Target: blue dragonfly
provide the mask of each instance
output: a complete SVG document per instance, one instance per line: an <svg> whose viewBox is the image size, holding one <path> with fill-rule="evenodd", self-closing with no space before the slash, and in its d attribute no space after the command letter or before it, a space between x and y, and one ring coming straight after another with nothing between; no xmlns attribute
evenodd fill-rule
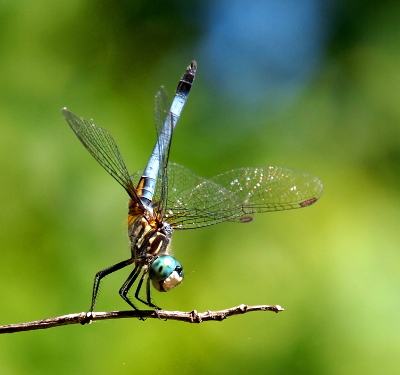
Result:
<svg viewBox="0 0 400 375"><path fill-rule="evenodd" d="M228 221L243 223L250 222L256 213L278 211L310 206L319 199L323 191L323 185L317 177L306 173L282 167L242 168L226 172L209 179L200 177L181 165L168 162L172 135L186 101L195 78L197 65L194 60L187 69L179 82L172 104L169 105L167 93L162 86L155 97L155 121L157 133L157 141L147 165L145 169L130 176L115 142L107 131L91 122L78 117L66 108L62 109L62 113L69 125L85 147L99 163L127 192L130 198L128 206L128 234L131 244L131 257L100 271L95 276L91 304L88 314L94 310L101 280L106 276L129 265L134 264L133 269L119 291L120 296L135 310L139 310L127 294L138 279L135 295L136 300L154 309L160 309L151 299L150 282L159 292L166 292L183 282L183 269L180 263L169 254L171 237L174 230L193 229ZM144 282L146 282L146 299L139 295Z"/></svg>

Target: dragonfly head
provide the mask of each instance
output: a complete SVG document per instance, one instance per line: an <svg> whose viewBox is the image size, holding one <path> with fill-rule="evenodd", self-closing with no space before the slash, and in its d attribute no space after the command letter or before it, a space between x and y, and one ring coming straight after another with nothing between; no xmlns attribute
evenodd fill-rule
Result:
<svg viewBox="0 0 400 375"><path fill-rule="evenodd" d="M159 257L151 264L149 272L149 277L153 285L158 291L162 292L166 292L175 287L179 285L183 280L183 269L180 263L174 258L168 255L164 255Z"/></svg>

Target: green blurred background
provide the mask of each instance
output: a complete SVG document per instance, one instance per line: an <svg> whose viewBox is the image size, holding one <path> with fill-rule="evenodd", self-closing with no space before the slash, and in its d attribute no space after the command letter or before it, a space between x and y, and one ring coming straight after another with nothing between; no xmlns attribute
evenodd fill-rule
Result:
<svg viewBox="0 0 400 375"><path fill-rule="evenodd" d="M206 177L244 166L282 165L315 174L324 182L325 192L319 203L307 209L260 215L249 225L226 223L203 229L174 233L174 253L185 267L186 278L183 285L167 294L154 293L155 301L166 310L217 310L242 304L280 304L286 309L282 314L256 313L233 317L221 323L208 322L199 325L151 320L115 320L0 336L0 374L148 374L261 373L278 374L400 374L400 254L399 250L400 222L400 2L358 1L350 2L286 1L281 9L273 2L246 2L142 1L30 1L0 2L0 106L1 114L0 183L1 221L0 324L18 323L88 310L94 273L129 256L126 232L126 194L80 144L60 114L62 106L106 128L113 135L131 173L143 168L154 144L153 97L162 83L172 95L179 79L192 58L198 61L197 79L174 136L171 159ZM116 293L130 270L123 270L108 277L103 284L96 311L121 310L128 307Z"/></svg>

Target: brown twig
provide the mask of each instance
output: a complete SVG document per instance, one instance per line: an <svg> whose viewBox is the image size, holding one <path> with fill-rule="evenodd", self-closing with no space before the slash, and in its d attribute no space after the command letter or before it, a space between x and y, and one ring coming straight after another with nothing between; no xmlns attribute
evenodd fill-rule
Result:
<svg viewBox="0 0 400 375"><path fill-rule="evenodd" d="M221 321L229 316L247 313L254 311L273 311L277 313L284 310L281 306L277 305L273 306L268 305L248 306L243 304L236 307L218 311L207 311L203 313L199 313L195 310L190 312L170 311L161 310L157 311L150 310L136 311L132 310L128 311L94 312L89 316L85 313L72 314L31 322L0 326L0 333L11 333L49 328L72 324L84 324L99 320L126 318L138 318L142 320L149 318L154 318L164 320L177 320L192 323L199 323L210 320L217 321Z"/></svg>

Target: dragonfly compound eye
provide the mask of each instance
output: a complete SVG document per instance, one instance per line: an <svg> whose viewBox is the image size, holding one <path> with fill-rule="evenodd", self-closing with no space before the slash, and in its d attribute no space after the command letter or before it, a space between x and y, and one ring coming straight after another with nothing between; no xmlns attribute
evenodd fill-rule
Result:
<svg viewBox="0 0 400 375"><path fill-rule="evenodd" d="M166 292L173 288L177 286L182 282L183 278L183 269L180 263L175 259L169 255L165 255L157 258L151 265L149 272L149 277L153 285L158 291L162 292Z"/></svg>

